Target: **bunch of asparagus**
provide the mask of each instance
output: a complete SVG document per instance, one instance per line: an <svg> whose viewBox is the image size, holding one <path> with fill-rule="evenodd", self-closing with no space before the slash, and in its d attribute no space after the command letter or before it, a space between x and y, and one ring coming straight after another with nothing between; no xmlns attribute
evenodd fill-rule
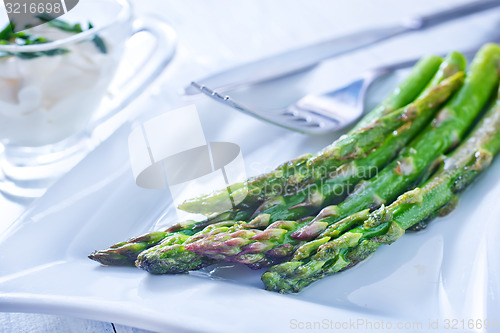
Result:
<svg viewBox="0 0 500 333"><path fill-rule="evenodd" d="M284 293L289 292L296 292L313 282L323 277L348 268L365 259L382 244L391 244L405 234L405 230L436 215L443 216L449 213L457 203L458 194L462 191L476 178L478 174L489 166L494 156L500 149L500 92L497 101L470 135L468 139L441 163L439 170L421 187L408 191L387 207L383 206L371 213L367 210L356 213L341 221L341 224L349 224L351 229L339 236L337 228L330 227L324 231L320 238L302 245L295 253L292 259L288 262L276 265L263 274L262 279L267 289Z"/></svg>
<svg viewBox="0 0 500 333"><path fill-rule="evenodd" d="M460 143L492 96L499 79L500 49L498 45L488 44L479 51L464 78L465 58L454 51L445 60L433 56L422 59L409 76L382 104L364 117L355 128L315 155L302 157L284 164L272 172L232 186L229 194L235 204L230 210L217 211L220 201L228 196L228 190L223 190L185 202L181 208L187 211L205 214L207 219L201 222L188 221L180 223L164 231L150 233L93 253L88 257L106 265L122 265L133 264L152 273L180 273L198 269L221 260L244 263L253 268L273 266L261 277L267 289L282 292L296 292L317 279L351 266L364 259L381 244L390 244L401 236L405 230L439 213L450 211L458 192L465 188L476 175L487 166L500 147L500 105L492 108L468 139L448 157L442 158ZM365 170L381 170L373 175Z"/></svg>

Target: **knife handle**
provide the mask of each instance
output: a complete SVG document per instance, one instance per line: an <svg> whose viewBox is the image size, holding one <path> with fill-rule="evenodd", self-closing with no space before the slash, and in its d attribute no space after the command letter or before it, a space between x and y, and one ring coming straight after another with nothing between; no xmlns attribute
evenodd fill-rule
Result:
<svg viewBox="0 0 500 333"><path fill-rule="evenodd" d="M425 29L452 20L500 6L500 0L480 0L457 6L434 14L412 17L397 25L373 28L328 40L311 45L297 48L263 59L258 60L223 71L196 81L197 83L187 86L184 91L188 96L200 92L196 85L209 87L213 90L229 89L244 84L250 84L280 77L292 73L309 68L326 59L357 50L405 33Z"/></svg>
<svg viewBox="0 0 500 333"><path fill-rule="evenodd" d="M490 9L500 6L500 0L482 0L480 1L475 1L439 12L427 15L411 18L405 22L405 26L406 26L414 30L419 30L429 28L445 22Z"/></svg>

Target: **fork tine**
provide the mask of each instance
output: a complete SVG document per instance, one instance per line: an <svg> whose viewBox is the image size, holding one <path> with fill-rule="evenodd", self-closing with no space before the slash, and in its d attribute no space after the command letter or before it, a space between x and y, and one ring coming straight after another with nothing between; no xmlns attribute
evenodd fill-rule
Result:
<svg viewBox="0 0 500 333"><path fill-rule="evenodd" d="M191 85L207 96L221 103L244 113L273 124L282 127L295 131L308 134L321 134L332 131L338 125L338 121L319 115L313 114L303 110L291 110L284 108L285 109L263 111L248 107L236 101L229 96L224 96L212 89L204 85L199 84L193 81Z"/></svg>

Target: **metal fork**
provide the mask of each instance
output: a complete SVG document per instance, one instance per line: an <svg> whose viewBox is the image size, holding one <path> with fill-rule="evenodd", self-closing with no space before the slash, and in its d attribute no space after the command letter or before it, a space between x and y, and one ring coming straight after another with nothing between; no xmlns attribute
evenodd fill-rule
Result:
<svg viewBox="0 0 500 333"><path fill-rule="evenodd" d="M419 59L413 59L371 69L366 72L358 79L342 87L322 94L309 94L294 103L284 108L267 110L248 106L238 102L229 96L221 94L205 86L192 81L191 85L215 100L244 113L265 121L288 129L308 134L323 134L344 128L360 117L365 111L365 99L368 89L379 79L392 72L413 66ZM476 50L463 53L468 58L474 54Z"/></svg>

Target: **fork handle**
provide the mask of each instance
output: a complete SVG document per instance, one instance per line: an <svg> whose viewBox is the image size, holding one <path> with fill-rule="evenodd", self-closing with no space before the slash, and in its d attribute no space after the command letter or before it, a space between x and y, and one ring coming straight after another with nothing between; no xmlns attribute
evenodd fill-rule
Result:
<svg viewBox="0 0 500 333"><path fill-rule="evenodd" d="M426 29L442 23L448 21L452 20L490 9L500 6L500 1L496 0L483 0L479 1L475 1L439 12L427 15L407 19L404 23L404 25L414 30Z"/></svg>

